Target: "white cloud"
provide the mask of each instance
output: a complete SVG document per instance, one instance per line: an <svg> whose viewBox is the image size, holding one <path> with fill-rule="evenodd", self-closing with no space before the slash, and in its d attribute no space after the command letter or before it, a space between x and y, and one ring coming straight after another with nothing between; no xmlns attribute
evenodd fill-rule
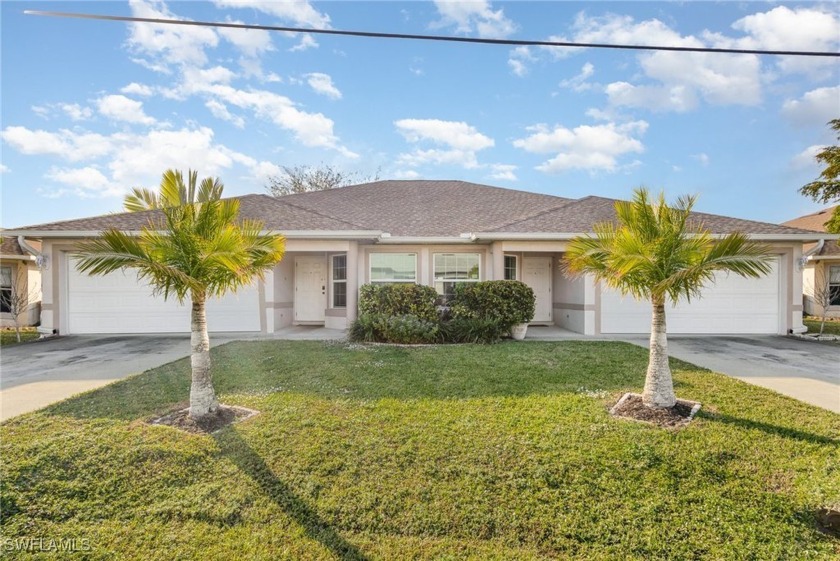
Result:
<svg viewBox="0 0 840 561"><path fill-rule="evenodd" d="M784 6L778 6L766 12L746 16L733 23L732 28L744 32L747 36L733 41L737 47L751 49L819 51L837 51L840 46L840 15L810 7L799 7L794 9ZM822 70L836 69L836 59L793 57L776 57L774 61L780 71L786 73L804 73L819 79Z"/></svg>
<svg viewBox="0 0 840 561"><path fill-rule="evenodd" d="M394 122L398 132L410 143L427 142L442 146L445 148L417 149L410 153L401 154L397 160L403 165L413 167L425 164L446 165L458 165L468 169L480 167L475 152L494 146L494 140L477 131L474 127L464 122L446 121L435 119L403 119Z"/></svg>
<svg viewBox="0 0 840 561"><path fill-rule="evenodd" d="M697 99L694 90L683 85L661 86L635 86L627 82L614 82L606 86L605 91L611 105L616 106L624 106L648 109L654 111L669 111L684 112L693 109L697 106Z"/></svg>
<svg viewBox="0 0 840 561"><path fill-rule="evenodd" d="M71 192L81 197L102 196L119 196L125 193L125 189L112 183L102 172L91 166L81 168L52 168L44 175L47 179L73 187Z"/></svg>
<svg viewBox="0 0 840 561"><path fill-rule="evenodd" d="M516 181L518 179L514 171L519 167L511 164L491 164L490 167L491 171L489 178L496 180Z"/></svg>
<svg viewBox="0 0 840 561"><path fill-rule="evenodd" d="M300 39L298 44L288 49L291 52L299 52L307 50L313 48L317 48L319 45L312 35L308 33L300 34Z"/></svg>
<svg viewBox="0 0 840 561"><path fill-rule="evenodd" d="M594 65L588 62L582 66L580 73L571 78L561 81L559 85L562 88L572 89L573 91L582 92L591 89L592 85L587 81L594 73Z"/></svg>
<svg viewBox="0 0 840 561"><path fill-rule="evenodd" d="M156 123L155 119L145 114L142 102L130 99L122 95L107 95L97 100L97 104L100 114L113 120L136 124L150 125Z"/></svg>
<svg viewBox="0 0 840 561"><path fill-rule="evenodd" d="M4 164L0 164L0 174L4 173L8 173L11 171L9 167Z"/></svg>
<svg viewBox="0 0 840 561"><path fill-rule="evenodd" d="M271 0L214 0L214 4L218 7L229 8L248 8L257 10L283 20L292 22L299 25L322 29L330 29L330 17L326 14L319 12L306 0L285 1Z"/></svg>
<svg viewBox="0 0 840 561"><path fill-rule="evenodd" d="M525 76L529 70L527 63L535 61L536 57L532 53L528 46L519 46L510 51L508 61L508 65L513 73L518 76L521 77Z"/></svg>
<svg viewBox="0 0 840 561"><path fill-rule="evenodd" d="M120 89L120 92L125 94L132 95L136 95L146 97L150 96L155 92L150 86L133 82Z"/></svg>
<svg viewBox="0 0 840 561"><path fill-rule="evenodd" d="M333 85L332 79L328 74L322 73L311 73L306 75L307 81L309 85L315 92L333 99L342 99L342 94L334 84Z"/></svg>
<svg viewBox="0 0 840 561"><path fill-rule="evenodd" d="M572 169L616 171L619 167L618 158L628 153L642 153L645 147L637 137L643 135L649 126L644 120L620 124L612 123L597 126L584 125L571 129L558 125L552 129L543 123L526 128L531 134L525 138L514 140L514 146L535 154L544 154L557 153L554 157L537 166L538 170L549 173L557 173Z"/></svg>
<svg viewBox="0 0 840 561"><path fill-rule="evenodd" d="M790 99L785 101L782 107L783 114L793 121L799 124L825 124L840 113L840 86L819 88L805 93L799 100Z"/></svg>
<svg viewBox="0 0 840 561"><path fill-rule="evenodd" d="M705 153L700 153L691 155L690 157L698 161L701 165L705 167L709 165L710 161L709 156Z"/></svg>
<svg viewBox="0 0 840 561"><path fill-rule="evenodd" d="M169 72L169 65L183 65L204 66L208 60L205 49L218 46L218 36L212 28L197 26L188 26L142 23L131 23L127 45L140 56L134 60L153 70L160 72ZM132 16L146 18L169 19L187 19L171 13L165 3L158 1L129 0Z"/></svg>
<svg viewBox="0 0 840 561"><path fill-rule="evenodd" d="M42 130L33 130L20 126L11 126L4 129L0 135L2 139L19 152L29 155L54 155L69 161L81 161L101 157L112 151L112 146L108 137L96 133L78 132L62 129L57 132L50 132Z"/></svg>
<svg viewBox="0 0 840 561"><path fill-rule="evenodd" d="M205 105L215 117L230 122L239 129L244 128L245 122L242 117L231 114L226 106L222 103L212 99L205 102Z"/></svg>
<svg viewBox="0 0 840 561"><path fill-rule="evenodd" d="M825 149L825 146L821 145L812 145L793 157L791 161L792 168L799 169L816 168L817 164L816 155Z"/></svg>
<svg viewBox="0 0 840 561"><path fill-rule="evenodd" d="M58 107L74 121L80 121L92 118L93 112L89 107L82 107L78 104L61 103Z"/></svg>
<svg viewBox="0 0 840 561"><path fill-rule="evenodd" d="M254 29L228 28L220 27L217 31L222 37L232 44L244 54L249 57L257 57L266 52L275 50L270 33L266 30ZM245 23L237 20L228 20L228 23L239 24Z"/></svg>
<svg viewBox="0 0 840 561"><path fill-rule="evenodd" d="M466 1L450 0L435 0L435 4L441 17L440 21L433 24L433 27L455 26L457 33L470 35L475 34L483 38L505 38L517 31L517 25L505 16L503 9L493 10L489 1L485 0Z"/></svg>
<svg viewBox="0 0 840 561"><path fill-rule="evenodd" d="M415 142L426 140L447 145L459 149L476 151L494 146L494 140L480 133L472 126L464 122L446 121L435 119L403 119L394 122L400 133L410 142Z"/></svg>
<svg viewBox="0 0 840 561"><path fill-rule="evenodd" d="M44 106L34 105L29 108L37 115L37 116L48 120L51 114L52 114L52 110L51 106Z"/></svg>
<svg viewBox="0 0 840 561"><path fill-rule="evenodd" d="M406 170L399 170L394 173L393 176L395 179L410 180L417 179L421 177L420 173L412 169Z"/></svg>

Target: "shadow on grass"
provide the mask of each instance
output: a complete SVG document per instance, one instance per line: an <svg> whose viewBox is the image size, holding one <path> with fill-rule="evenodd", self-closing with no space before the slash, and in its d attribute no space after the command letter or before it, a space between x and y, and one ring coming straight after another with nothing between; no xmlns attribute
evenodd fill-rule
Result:
<svg viewBox="0 0 840 561"><path fill-rule="evenodd" d="M318 514L312 507L294 493L290 487L276 476L262 458L255 452L233 427L213 435L225 456L254 481L268 497L293 519L302 526L308 536L328 549L341 561L365 561L369 559L356 546L347 541L326 522Z"/></svg>
<svg viewBox="0 0 840 561"><path fill-rule="evenodd" d="M750 430L759 430L770 435L797 440L804 442L815 444L840 446L840 439L811 433L792 428L780 426L758 421L736 417L729 415L718 413L704 412L702 409L697 416L713 422L718 422L731 425Z"/></svg>

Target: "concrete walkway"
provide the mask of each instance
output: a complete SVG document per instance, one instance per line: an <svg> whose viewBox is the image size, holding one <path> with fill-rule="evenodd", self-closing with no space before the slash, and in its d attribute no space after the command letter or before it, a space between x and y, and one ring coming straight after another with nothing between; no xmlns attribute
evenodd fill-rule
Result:
<svg viewBox="0 0 840 561"><path fill-rule="evenodd" d="M157 335L69 336L9 346L0 349L0 421L37 409L80 393L100 387L115 381L188 356L190 352L189 334L159 334ZM269 335L215 333L211 335L211 346L217 346L234 340L251 339L331 340L344 338L345 332L317 327L291 327Z"/></svg>

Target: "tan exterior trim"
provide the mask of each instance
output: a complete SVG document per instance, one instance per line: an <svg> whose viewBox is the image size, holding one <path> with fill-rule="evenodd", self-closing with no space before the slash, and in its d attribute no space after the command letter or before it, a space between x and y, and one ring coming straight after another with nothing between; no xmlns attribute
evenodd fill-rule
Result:
<svg viewBox="0 0 840 561"><path fill-rule="evenodd" d="M347 317L347 308L327 308L325 311L325 317Z"/></svg>
<svg viewBox="0 0 840 561"><path fill-rule="evenodd" d="M587 305L583 304L569 303L554 303L554 309L561 310L588 311L595 311L597 307L593 304Z"/></svg>
<svg viewBox="0 0 840 561"><path fill-rule="evenodd" d="M42 311L52 311L53 309L53 304L42 304Z"/></svg>

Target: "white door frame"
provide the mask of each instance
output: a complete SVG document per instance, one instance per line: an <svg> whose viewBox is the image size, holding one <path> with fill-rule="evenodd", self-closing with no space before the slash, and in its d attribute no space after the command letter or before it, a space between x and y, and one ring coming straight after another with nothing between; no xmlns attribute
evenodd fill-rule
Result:
<svg viewBox="0 0 840 561"><path fill-rule="evenodd" d="M325 324L327 303L328 264L326 255L295 256L294 295L294 324ZM321 269L321 276L319 282L305 286L301 283L301 274L306 273L306 266L311 264L319 264ZM308 302L304 299L313 298Z"/></svg>
<svg viewBox="0 0 840 561"><path fill-rule="evenodd" d="M545 295L547 310L547 319L537 319L537 315L538 309L535 309L535 319L530 323L535 324L549 324L553 323L553 308L552 285L553 281L552 272L552 264L553 260L551 256L523 256L521 266L521 276L523 281L526 281L527 262L530 260L539 261L544 261L548 263L546 270L547 278L547 291Z"/></svg>

